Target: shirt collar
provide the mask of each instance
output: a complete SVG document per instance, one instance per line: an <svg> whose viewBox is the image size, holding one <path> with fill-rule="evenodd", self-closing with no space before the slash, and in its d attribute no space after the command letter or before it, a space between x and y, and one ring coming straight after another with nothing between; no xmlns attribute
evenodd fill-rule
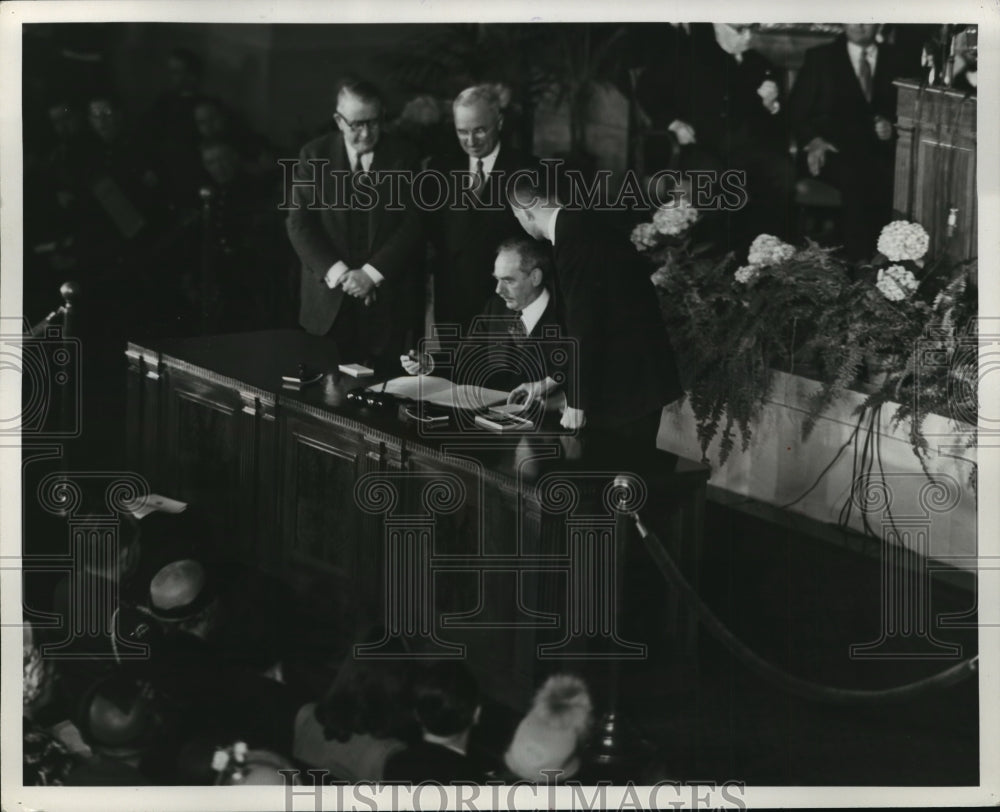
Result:
<svg viewBox="0 0 1000 812"><path fill-rule="evenodd" d="M847 43L848 51L852 64L857 68L862 58L867 57L871 63L877 58L878 47L874 42L867 46L863 46L849 41Z"/></svg>
<svg viewBox="0 0 1000 812"><path fill-rule="evenodd" d="M357 152L345 141L345 146L348 158L348 166L352 171L356 165L357 157ZM361 154L362 167L366 172L370 170L374 155L374 150Z"/></svg>
<svg viewBox="0 0 1000 812"><path fill-rule="evenodd" d="M545 235L549 242L554 246L556 239L556 219L561 210L562 209L557 207L554 210Z"/></svg>
<svg viewBox="0 0 1000 812"><path fill-rule="evenodd" d="M483 164L483 173L488 176L491 173L494 166L500 150L500 144L499 140L491 152L480 159L469 156L469 172L476 173L478 160L482 160Z"/></svg>
<svg viewBox="0 0 1000 812"><path fill-rule="evenodd" d="M532 303L528 305L521 311L520 316L526 332L529 336L540 320L550 300L550 295L548 289L543 287L541 293Z"/></svg>
<svg viewBox="0 0 1000 812"><path fill-rule="evenodd" d="M466 755L466 751L458 747L451 741L449 737L438 736L429 732L425 731L422 737L425 741L445 747L461 755Z"/></svg>

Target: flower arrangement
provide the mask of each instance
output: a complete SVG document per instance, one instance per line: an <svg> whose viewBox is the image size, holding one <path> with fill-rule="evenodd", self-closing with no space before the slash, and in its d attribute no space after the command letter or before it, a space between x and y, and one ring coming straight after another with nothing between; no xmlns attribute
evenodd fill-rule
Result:
<svg viewBox="0 0 1000 812"><path fill-rule="evenodd" d="M757 237L749 249L747 264L734 269L733 256L713 257L709 246L692 246L685 230L697 219L697 211L677 206L634 228L631 241L655 263L651 279L660 296L665 319L678 353L682 376L695 417L703 455L719 434L719 464L725 463L739 434L743 451L748 447L753 424L771 390L774 369L810 367L823 384L810 403L804 430L807 437L821 411L842 392L867 378L869 395L862 408L877 408L888 402L895 403L894 421L909 420L914 453L924 462L927 444L920 431L927 413L954 414L957 392L965 412L975 413L975 374L966 365L950 363L967 343L966 321L975 315L975 293L967 281L971 263L953 263L944 258L927 265L928 235L919 224L899 221L886 225L879 238L879 253L870 264L854 266L838 258L834 251L810 242L800 249L766 233ZM931 370L920 367L930 334L944 361Z"/></svg>

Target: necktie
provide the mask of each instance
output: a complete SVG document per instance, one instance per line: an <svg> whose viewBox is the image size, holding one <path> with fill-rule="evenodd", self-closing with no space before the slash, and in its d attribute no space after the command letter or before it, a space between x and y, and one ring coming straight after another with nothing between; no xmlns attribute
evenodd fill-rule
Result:
<svg viewBox="0 0 1000 812"><path fill-rule="evenodd" d="M348 248L351 261L351 267L356 267L368 260L369 224L369 212L351 205L347 213L349 244ZM356 157L353 175L353 182L357 185L357 180L365 173L360 152Z"/></svg>
<svg viewBox="0 0 1000 812"><path fill-rule="evenodd" d="M872 74L871 65L869 61L869 49L866 48L862 51L859 65L858 76L862 91L865 97L866 101L870 102L872 98Z"/></svg>
<svg viewBox="0 0 1000 812"><path fill-rule="evenodd" d="M474 190L477 195L481 195L485 184L485 176L483 162L481 158L477 160L474 188Z"/></svg>
<svg viewBox="0 0 1000 812"><path fill-rule="evenodd" d="M511 337L518 338L527 338L527 332L520 311L518 311L514 320L512 320L508 328L508 331Z"/></svg>

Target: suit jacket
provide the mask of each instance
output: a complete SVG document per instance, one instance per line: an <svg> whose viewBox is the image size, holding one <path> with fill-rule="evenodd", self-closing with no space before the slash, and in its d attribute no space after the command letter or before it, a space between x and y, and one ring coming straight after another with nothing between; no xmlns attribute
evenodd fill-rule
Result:
<svg viewBox="0 0 1000 812"><path fill-rule="evenodd" d="M794 86L790 103L793 128L800 150L815 137L822 137L837 147L842 157L850 161L855 156L893 158L894 140L880 141L875 134L874 117L880 115L895 122L896 108L896 91L892 81L902 74L897 52L892 45L879 44L873 82L872 98L870 102L865 99L848 53L846 36L841 35L832 42L807 50L803 66Z"/></svg>
<svg viewBox="0 0 1000 812"><path fill-rule="evenodd" d="M391 756L386 763L384 777L386 781L418 783L424 781L435 781L446 785L450 782L470 782L481 783L485 777L483 772L472 759L440 744L424 741L420 741Z"/></svg>
<svg viewBox="0 0 1000 812"><path fill-rule="evenodd" d="M435 317L438 322L460 324L465 331L492 291L495 284L492 275L497 248L506 238L524 235L504 196L503 188L509 175L518 169L538 168L534 158L502 143L493 170L487 178L484 199L502 202L503 210L464 209L459 211L447 206L428 213L427 226L435 255L432 267L435 281ZM469 172L469 156L457 147L451 154L434 157L427 167L446 175L450 201L456 199L455 191L462 175Z"/></svg>
<svg viewBox="0 0 1000 812"><path fill-rule="evenodd" d="M554 256L557 282L568 335L577 341L576 381L568 386L568 406L584 409L588 423L599 428L647 415L683 395L672 349L647 265L626 240L617 238L600 219L600 215L563 209L556 215ZM570 393L578 388L576 403Z"/></svg>
<svg viewBox="0 0 1000 812"><path fill-rule="evenodd" d="M740 62L717 44L713 27L709 24L691 24L689 35L681 28L672 26L661 31L663 46L657 58L639 77L636 84L636 97L656 128L664 129L676 118L689 123L694 128L698 145L722 157L748 143L780 152L787 151L787 124L783 108L775 115L765 109L757 90L766 79L777 80L777 72L766 58L752 50L745 51Z"/></svg>
<svg viewBox="0 0 1000 812"><path fill-rule="evenodd" d="M495 295L491 296L477 316L472 319L469 330L451 339L442 337L440 350L431 353L435 366L433 374L440 374L458 383L473 383L490 388L508 391L525 382L544 379L547 375L560 382L567 380L568 353L552 352L568 345L563 319L555 297L550 290L550 299L544 311L528 336L515 337L511 329L520 317L508 309L502 299Z"/></svg>
<svg viewBox="0 0 1000 812"><path fill-rule="evenodd" d="M370 170L377 204L368 212L368 247L360 251L350 245L347 207L338 198L334 173L351 172L342 134L338 131L320 137L303 146L295 172L298 183L314 178L314 168L307 161L317 159L328 163L315 169L315 185L296 185L286 223L289 238L302 263L299 323L311 334L324 335L332 328L346 294L339 286L331 291L323 280L327 272L339 259L351 265L350 256L361 257L354 268L368 262L384 276L373 305L364 311L372 342L382 341L399 323L399 313L414 294L414 270L420 248L421 228L406 182L401 185L401 208L390 208L392 178L378 174L387 170L415 171L418 161L415 151L404 142L383 134L377 144ZM371 346L372 354L377 355L385 348ZM315 197L317 206L308 207Z"/></svg>

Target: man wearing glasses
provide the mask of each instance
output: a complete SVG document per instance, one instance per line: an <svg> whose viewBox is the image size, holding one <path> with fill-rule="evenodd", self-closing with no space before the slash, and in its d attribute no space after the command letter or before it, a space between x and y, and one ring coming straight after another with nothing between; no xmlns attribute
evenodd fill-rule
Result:
<svg viewBox="0 0 1000 812"><path fill-rule="evenodd" d="M313 335L330 335L337 343L342 362L381 366L392 362L414 339L405 334L407 308L414 295L414 263L421 246L420 225L408 193L408 179L419 163L417 154L410 146L382 133L383 100L378 90L368 82L352 79L340 83L334 116L338 131L320 137L303 146L297 166L286 230L302 263L300 324Z"/></svg>

